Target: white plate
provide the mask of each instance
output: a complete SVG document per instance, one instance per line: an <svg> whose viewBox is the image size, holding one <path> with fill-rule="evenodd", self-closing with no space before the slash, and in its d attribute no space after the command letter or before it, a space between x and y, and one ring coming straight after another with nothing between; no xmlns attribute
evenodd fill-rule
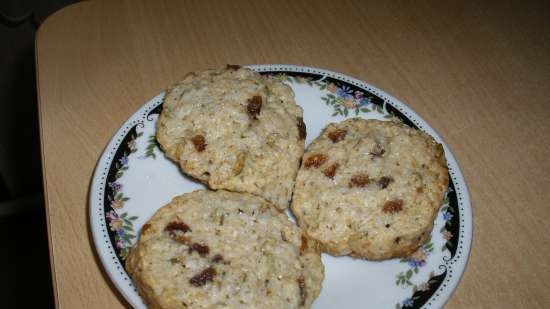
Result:
<svg viewBox="0 0 550 309"><path fill-rule="evenodd" d="M204 186L184 176L175 164L168 160L158 148L154 138L155 124L161 108L163 92L148 102L126 121L108 144L97 165L92 181L90 195L90 216L92 232L97 252L107 272L117 288L130 304L136 308L146 308L123 267L124 258L143 224L159 208L170 201L172 197ZM439 308L443 306L457 285L466 266L472 239L472 219L469 195L461 172L454 157L448 147L444 145L451 180L445 201L436 219L431 239L409 259L375 262L323 255L326 275L321 294L313 305L313 309L345 308L349 309L362 308ZM409 125L425 131L441 142L443 141L430 126L406 105L380 90L359 80L340 74L320 69L285 65L258 65L249 67L273 78L281 79L294 89L297 103L303 107L307 133L306 145L319 134L321 129L329 123L355 116L382 119L396 116Z"/></svg>

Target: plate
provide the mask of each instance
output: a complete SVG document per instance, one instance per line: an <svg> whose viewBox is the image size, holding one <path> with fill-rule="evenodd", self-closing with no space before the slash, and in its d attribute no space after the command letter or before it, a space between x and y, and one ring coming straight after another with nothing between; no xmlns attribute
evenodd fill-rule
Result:
<svg viewBox="0 0 550 309"><path fill-rule="evenodd" d="M307 133L306 146L310 143L328 123L341 121L350 117L360 117L376 119L396 118L410 126L425 131L444 145L450 176L450 183L429 240L409 258L375 262L323 254L322 259L325 266L325 278L320 296L313 305L313 309L346 308L385 308L389 309L442 308L455 289L466 266L472 239L472 220L470 199L463 176L453 155L437 133L419 116L403 103L382 91L366 83L345 75L316 68L285 65L256 65L249 67L268 77L281 80L293 88L297 103L303 107ZM127 120L110 141L98 162L91 184L89 207L92 233L96 249L106 271L116 287L133 307L141 309L146 308L123 267L125 258L136 238L142 225L153 215L156 210L170 201L173 197L205 186L183 175L176 164L167 159L158 147L155 138L155 124L162 107L163 92L149 101Z"/></svg>

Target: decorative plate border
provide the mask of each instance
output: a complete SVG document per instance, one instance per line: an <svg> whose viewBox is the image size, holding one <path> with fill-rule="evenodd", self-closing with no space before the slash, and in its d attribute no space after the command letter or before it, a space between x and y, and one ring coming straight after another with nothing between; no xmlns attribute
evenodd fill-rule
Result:
<svg viewBox="0 0 550 309"><path fill-rule="evenodd" d="M467 187L454 156L438 134L417 114L405 104L381 90L357 79L335 72L309 67L286 65L252 65L247 67L265 74L275 74L279 77L288 78L288 82L313 83L320 87L337 86L341 96L348 96L356 102L372 103L371 108L381 109L411 126L427 132L443 145L448 164L450 180L450 189L447 195L447 202L443 214L447 215L445 227L440 231L454 237L444 246L451 252L451 257L443 260L439 268L444 272L431 278L424 284L429 285L428 289L418 290L415 286L411 297L395 305L395 308L442 308L458 284L466 266L471 246L472 234L472 221L471 204ZM127 248L121 244L135 237L132 225L134 217L123 214L119 216L113 211L116 217L109 217L108 210L118 208L126 199L116 186L116 180L127 167L129 154L135 150L131 146L141 135L135 130L139 126L143 127L146 121L152 121L149 115L160 113L164 92L149 101L127 120L110 141L97 164L90 189L89 208L92 234L97 252L108 275L128 302L135 307L143 304L123 266L121 257ZM339 105L344 101L337 101L332 97L322 98L327 105L332 105L335 111L333 115L348 116L349 112L358 115L362 112L362 104L358 103L352 107ZM111 229L114 218L124 229ZM354 91L364 93L361 97L352 97ZM402 275L404 280L412 275L412 270L408 270L411 274Z"/></svg>

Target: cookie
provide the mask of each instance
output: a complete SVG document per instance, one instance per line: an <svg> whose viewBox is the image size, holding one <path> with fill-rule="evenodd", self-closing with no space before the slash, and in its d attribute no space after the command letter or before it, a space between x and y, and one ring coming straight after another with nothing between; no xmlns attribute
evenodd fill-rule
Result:
<svg viewBox="0 0 550 309"><path fill-rule="evenodd" d="M304 149L306 130L302 116L303 110L295 103L292 89L278 80L265 78L258 73L245 68L231 66L225 69L201 71L192 73L167 91L164 98L163 109L157 123L157 140L168 158L178 162L183 172L207 184L210 188L249 193L263 197L281 209L287 209L290 200L296 175Z"/></svg>
<svg viewBox="0 0 550 309"><path fill-rule="evenodd" d="M139 239L126 260L126 268L146 304L152 309L233 308L237 309L274 308L309 308L319 293L324 275L324 270L320 257L320 251L315 241L311 240L283 213L261 198L247 193L235 193L222 190L214 191L199 190L179 196L163 207L142 227Z"/></svg>
<svg viewBox="0 0 550 309"><path fill-rule="evenodd" d="M311 237L319 241L325 251L333 255L350 255L354 257L377 260L409 256L428 238L448 184L448 172L442 146L427 134L397 122L353 118L342 122L329 124L318 138L308 147L298 174L291 208L299 223Z"/></svg>

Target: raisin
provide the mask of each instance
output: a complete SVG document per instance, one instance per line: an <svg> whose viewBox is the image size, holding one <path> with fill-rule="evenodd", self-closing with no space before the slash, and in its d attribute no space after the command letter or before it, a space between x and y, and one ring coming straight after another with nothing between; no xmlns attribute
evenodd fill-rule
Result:
<svg viewBox="0 0 550 309"><path fill-rule="evenodd" d="M199 134L191 138L191 140L195 148L198 152L200 152L204 151L207 145L205 142L205 137Z"/></svg>
<svg viewBox="0 0 550 309"><path fill-rule="evenodd" d="M177 242L184 244L189 244L190 242L190 238L186 236L182 235L175 235L170 237Z"/></svg>
<svg viewBox="0 0 550 309"><path fill-rule="evenodd" d="M241 68L241 67L242 66L238 65L227 64L226 68L230 70L237 70Z"/></svg>
<svg viewBox="0 0 550 309"><path fill-rule="evenodd" d="M297 126L299 134L299 139L304 141L307 135L306 126L303 120L303 117L297 117Z"/></svg>
<svg viewBox="0 0 550 309"><path fill-rule="evenodd" d="M178 221L172 221L166 226L164 230L168 232L170 236L174 236L178 232L184 233L189 232L191 231L190 227L186 224L184 222Z"/></svg>
<svg viewBox="0 0 550 309"><path fill-rule="evenodd" d="M141 228L142 233L145 233L151 226L151 224L147 223L143 225L142 230Z"/></svg>
<svg viewBox="0 0 550 309"><path fill-rule="evenodd" d="M199 255L204 257L206 255L209 253L210 249L208 246L197 243L194 243L189 247L188 252L190 254L194 251L196 251Z"/></svg>
<svg viewBox="0 0 550 309"><path fill-rule="evenodd" d="M403 206L403 201L401 200L391 200L384 203L382 211L385 213L392 213L390 214L396 213L402 210Z"/></svg>
<svg viewBox="0 0 550 309"><path fill-rule="evenodd" d="M373 158L376 157L382 157L382 156L385 152L385 150L381 145L377 143L374 147L370 154Z"/></svg>
<svg viewBox="0 0 550 309"><path fill-rule="evenodd" d="M317 168L321 166L328 158L325 154L314 154L306 159L304 166L307 168L313 167Z"/></svg>
<svg viewBox="0 0 550 309"><path fill-rule="evenodd" d="M384 176L379 179L378 180L378 184L381 189L385 189L393 179L390 177L389 177Z"/></svg>
<svg viewBox="0 0 550 309"><path fill-rule="evenodd" d="M306 249L307 251L308 245L308 240L306 236L304 235L302 235L301 238L300 254L302 254Z"/></svg>
<svg viewBox="0 0 550 309"><path fill-rule="evenodd" d="M215 269L212 267L208 267L202 271L198 274L192 277L189 281L191 284L197 287L203 286L208 282L214 281L213 280L214 276L217 274Z"/></svg>
<svg viewBox="0 0 550 309"><path fill-rule="evenodd" d="M340 141L344 140L347 133L347 130L342 129L338 129L329 133L328 132L328 136L334 144Z"/></svg>
<svg viewBox="0 0 550 309"><path fill-rule="evenodd" d="M326 168L322 171L325 176L331 179L333 179L339 166L339 164L337 163L335 163Z"/></svg>
<svg viewBox="0 0 550 309"><path fill-rule="evenodd" d="M254 96L250 99L248 99L247 110L248 113L252 119L257 119L257 117L260 113L260 112L262 105L262 98L263 97L255 95L257 96Z"/></svg>
<svg viewBox="0 0 550 309"><path fill-rule="evenodd" d="M220 254L216 254L211 260L212 263L216 263L223 262L223 260L224 260L222 255Z"/></svg>
<svg viewBox="0 0 550 309"><path fill-rule="evenodd" d="M357 174L351 177L349 185L349 187L364 187L370 183L370 179L368 175L365 173L360 173L362 174Z"/></svg>

